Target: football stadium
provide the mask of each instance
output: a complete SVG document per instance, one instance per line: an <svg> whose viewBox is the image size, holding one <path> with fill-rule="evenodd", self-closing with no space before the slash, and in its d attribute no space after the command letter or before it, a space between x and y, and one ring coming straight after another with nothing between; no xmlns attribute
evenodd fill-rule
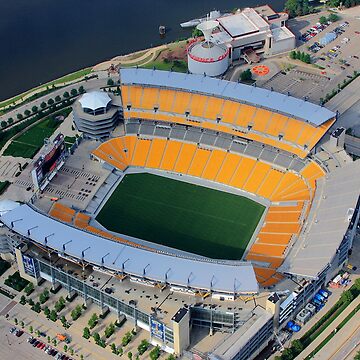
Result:
<svg viewBox="0 0 360 360"><path fill-rule="evenodd" d="M135 325L149 332L150 341L170 353L209 359L253 359L274 338L274 331L280 329L301 310L308 300L346 264L359 219L360 161L330 167L317 155L323 138L329 135L338 115L323 106L269 90L201 75L176 73L167 71L126 68L119 71L119 94L100 90L87 93L73 105L73 123L81 133L81 141L69 152L61 146L63 139L58 137L50 156L41 158L32 168L33 192L27 201L17 202L7 200L2 202L0 212L4 235L2 247L15 255L22 275L34 281L42 278L83 297L85 303L90 301L132 319ZM105 276L113 278L113 296L94 286L88 280L92 276L106 283ZM200 331L207 332L201 341L194 340ZM18 186L29 187L29 182L20 179Z"/></svg>

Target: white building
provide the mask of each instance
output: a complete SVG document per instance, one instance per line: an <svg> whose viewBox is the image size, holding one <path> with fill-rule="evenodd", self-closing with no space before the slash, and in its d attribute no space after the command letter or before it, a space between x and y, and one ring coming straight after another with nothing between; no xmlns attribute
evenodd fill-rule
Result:
<svg viewBox="0 0 360 360"><path fill-rule="evenodd" d="M217 26L213 27L211 32L204 31L205 23L200 24L199 28L204 34L206 40L192 43L188 46L188 57L189 71L193 73L200 74L204 73L211 76L216 76L225 72L229 64L236 60L243 59L250 63L260 61L259 55L263 54L269 56L288 51L294 49L296 42L295 35L286 27L285 23L288 18L288 14L284 13L277 13L267 5L254 8L246 8L233 14L220 17L215 21L205 22L213 24L217 22Z"/></svg>

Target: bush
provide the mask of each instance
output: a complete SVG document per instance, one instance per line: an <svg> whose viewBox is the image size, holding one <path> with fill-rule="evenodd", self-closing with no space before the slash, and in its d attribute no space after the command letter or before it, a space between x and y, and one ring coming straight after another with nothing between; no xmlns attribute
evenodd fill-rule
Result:
<svg viewBox="0 0 360 360"><path fill-rule="evenodd" d="M17 115L17 119L20 120L24 119L23 118L23 115L19 113Z"/></svg>
<svg viewBox="0 0 360 360"><path fill-rule="evenodd" d="M77 89L71 89L71 92L70 92L72 96L76 96L78 93Z"/></svg>
<svg viewBox="0 0 360 360"><path fill-rule="evenodd" d="M85 339L89 339L91 335L90 330L88 327L85 327L83 330L83 336Z"/></svg>
<svg viewBox="0 0 360 360"><path fill-rule="evenodd" d="M252 74L250 69L248 69L244 71L240 74L240 77L241 81L248 81L252 80Z"/></svg>
<svg viewBox="0 0 360 360"><path fill-rule="evenodd" d="M69 98L70 96L69 92L65 91L63 95L64 98Z"/></svg>
<svg viewBox="0 0 360 360"><path fill-rule="evenodd" d="M34 105L32 108L32 112L35 113L39 112L38 111L38 107Z"/></svg>
<svg viewBox="0 0 360 360"><path fill-rule="evenodd" d="M21 291L31 282L27 281L29 280L23 279L20 275L18 271L13 274L14 275L9 275L7 279L3 282L8 286L9 286L15 290L20 292Z"/></svg>
<svg viewBox="0 0 360 360"><path fill-rule="evenodd" d="M160 356L160 350L159 346L156 346L152 351L151 349L150 355L150 359L153 360L157 360Z"/></svg>
<svg viewBox="0 0 360 360"><path fill-rule="evenodd" d="M41 102L40 106L43 110L44 109L48 106L47 105L44 101L42 102Z"/></svg>
<svg viewBox="0 0 360 360"><path fill-rule="evenodd" d="M8 117L8 123L9 125L13 124L14 120L11 116L9 119Z"/></svg>
<svg viewBox="0 0 360 360"><path fill-rule="evenodd" d="M115 325L112 323L110 323L108 327L105 330L105 337L108 338L114 333L115 329Z"/></svg>
<svg viewBox="0 0 360 360"><path fill-rule="evenodd" d="M98 317L96 313L94 313L90 318L88 322L88 327L89 325L90 329L92 329L97 325L98 321Z"/></svg>
<svg viewBox="0 0 360 360"><path fill-rule="evenodd" d="M145 338L144 341L143 339L137 349L140 356L141 355L145 353L145 352L149 347L149 343Z"/></svg>
<svg viewBox="0 0 360 360"><path fill-rule="evenodd" d="M132 336L131 332L127 332L122 339L122 346L126 346L127 345L131 342L133 335Z"/></svg>
<svg viewBox="0 0 360 360"><path fill-rule="evenodd" d="M54 100L51 98L49 98L47 102L48 105L53 105L54 104Z"/></svg>
<svg viewBox="0 0 360 360"><path fill-rule="evenodd" d="M71 316L74 321L78 319L81 316L82 312L82 307L79 305L78 305L72 310L71 315Z"/></svg>
<svg viewBox="0 0 360 360"><path fill-rule="evenodd" d="M114 82L110 77L107 81L107 85L109 86L113 86L114 84Z"/></svg>
<svg viewBox="0 0 360 360"><path fill-rule="evenodd" d="M61 100L61 98L58 94L55 98L56 103L57 102L60 102Z"/></svg>

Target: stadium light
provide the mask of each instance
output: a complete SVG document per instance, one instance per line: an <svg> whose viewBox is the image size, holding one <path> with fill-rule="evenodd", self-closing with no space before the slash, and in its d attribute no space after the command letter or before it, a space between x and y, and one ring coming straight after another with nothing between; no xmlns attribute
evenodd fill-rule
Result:
<svg viewBox="0 0 360 360"><path fill-rule="evenodd" d="M44 242L46 246L48 242L48 237L55 235L55 233L52 233L50 234L46 236L45 235Z"/></svg>
<svg viewBox="0 0 360 360"><path fill-rule="evenodd" d="M65 251L67 243L68 244L72 242L72 240L70 240L68 241L62 245L63 251L64 253Z"/></svg>
<svg viewBox="0 0 360 360"><path fill-rule="evenodd" d="M104 265L104 258L108 256L110 254L108 251L108 253L103 256L102 256L101 260L101 264Z"/></svg>
<svg viewBox="0 0 360 360"><path fill-rule="evenodd" d="M19 219L18 219L11 221L11 228L15 227L14 226L14 223L18 221L22 221L24 219L21 218Z"/></svg>
<svg viewBox="0 0 360 360"><path fill-rule="evenodd" d="M171 268L170 268L166 271L165 276L165 284L167 282L168 276L169 271L170 273Z"/></svg>
<svg viewBox="0 0 360 360"><path fill-rule="evenodd" d="M34 226L28 229L27 232L28 236L30 236L30 231L36 228L38 228L37 224L36 226Z"/></svg>
<svg viewBox="0 0 360 360"><path fill-rule="evenodd" d="M122 264L122 274L124 272L125 264L125 263L131 259L127 258L127 260L125 260Z"/></svg>
<svg viewBox="0 0 360 360"><path fill-rule="evenodd" d="M150 264L149 262L143 269L143 277L145 277L147 267L151 265Z"/></svg>
<svg viewBox="0 0 360 360"><path fill-rule="evenodd" d="M82 261L84 259L84 255L85 251L89 250L91 247L90 246L86 248L87 249L82 250L81 255L82 253Z"/></svg>

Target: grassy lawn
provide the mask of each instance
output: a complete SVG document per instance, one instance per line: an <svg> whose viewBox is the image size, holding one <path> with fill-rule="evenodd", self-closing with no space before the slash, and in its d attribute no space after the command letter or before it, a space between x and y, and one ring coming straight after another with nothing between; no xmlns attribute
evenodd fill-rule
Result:
<svg viewBox="0 0 360 360"><path fill-rule="evenodd" d="M74 137L65 136L64 141L67 146L67 147L71 147L74 143L75 145L76 139L75 135Z"/></svg>
<svg viewBox="0 0 360 360"><path fill-rule="evenodd" d="M12 98L0 102L0 108L6 107L21 99L23 97L39 89L44 89L43 91L47 92L46 91L46 87L49 87L53 85L61 84L79 79L91 73L92 69L93 68L89 67L64 76L29 90Z"/></svg>
<svg viewBox="0 0 360 360"><path fill-rule="evenodd" d="M30 128L22 134L14 139L6 149L4 152L4 156L9 156L29 158L33 158L36 153L40 150L44 143L44 139L50 137L57 128L61 123L61 121L57 121L53 118L61 114L65 116L65 117L71 112L71 108L66 108L57 113L54 114L47 117L46 118Z"/></svg>
<svg viewBox="0 0 360 360"><path fill-rule="evenodd" d="M178 60L166 62L162 60L158 60L151 62L141 67L148 69L153 69L154 66L157 70L170 70L172 67L172 70L176 72L180 72L184 73L187 72L187 64L186 62L182 60Z"/></svg>
<svg viewBox="0 0 360 360"><path fill-rule="evenodd" d="M263 213L265 207L247 198L147 173L126 175L98 215L97 220L108 229L117 232L143 239L160 244L214 258L225 259L240 259Z"/></svg>

